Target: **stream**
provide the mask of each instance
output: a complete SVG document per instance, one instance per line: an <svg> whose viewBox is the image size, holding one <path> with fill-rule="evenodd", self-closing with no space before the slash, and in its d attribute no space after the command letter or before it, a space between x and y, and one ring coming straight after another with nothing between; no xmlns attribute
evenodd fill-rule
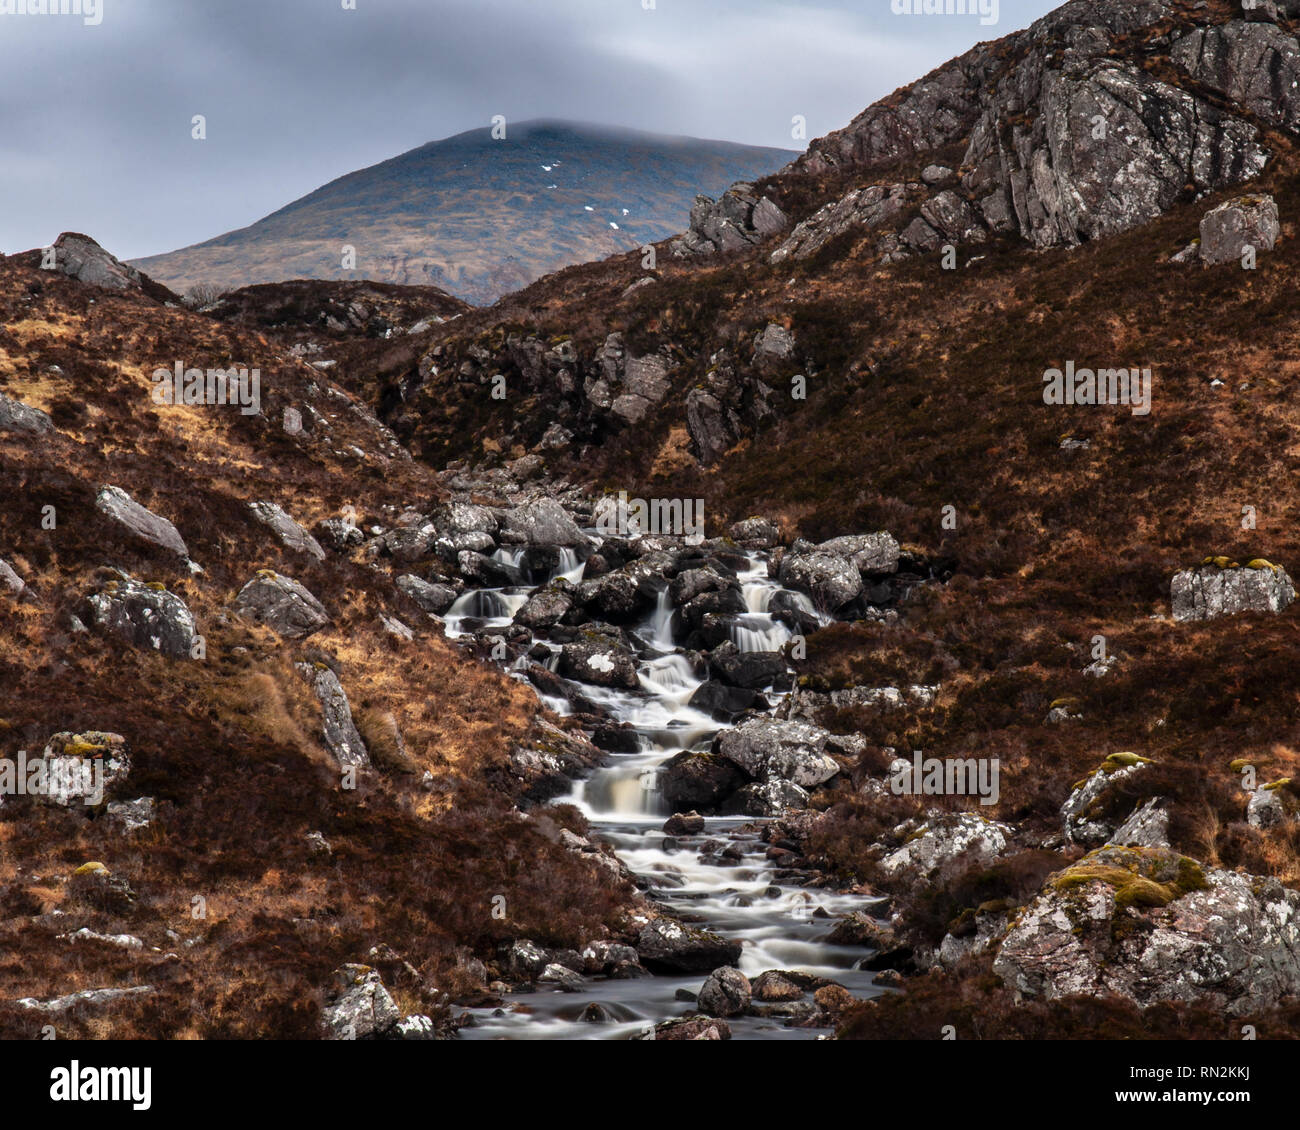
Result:
<svg viewBox="0 0 1300 1130"><path fill-rule="evenodd" d="M707 749L724 725L688 704L702 683L675 637L673 610L665 583L654 611L632 630L645 646L636 692L580 684L584 696L636 731L641 749L635 753L608 753L606 763L554 802L576 805L591 822L590 839L608 842L631 872L650 883L644 894L673 914L744 946L738 967L750 979L767 970L791 970L833 979L862 999L881 995L871 972L855 968L864 958L862 947L831 945L825 939L842 915L870 908L877 899L805 888L778 877L781 867L766 857L767 846L753 829L769 821L749 816L707 817L702 835L670 837L661 829L672 812L658 789L657 770L683 749ZM575 993L544 985L535 992L510 994L503 1009L475 1009L475 1025L461 1030L462 1039L623 1039L638 1035L660 1021L689 1014L695 1005L677 997L679 989L698 994L707 974L628 979L586 978L586 992ZM766 555L750 554L748 568L738 574L747 611L734 619L730 638L742 652L777 651L791 638L791 631L767 611L775 594L815 616L810 600L769 579ZM476 631L506 629L534 587L467 590L446 614L446 633L451 639ZM728 1020L734 1039L814 1039L828 1030L788 1027L785 1019L745 1016ZM566 549L554 574L579 583L585 567ZM594 1001L611 1017L607 1024L584 1021L581 1014ZM523 551L499 549L494 560L518 568ZM561 714L572 713L565 699L538 694L545 706ZM769 687L765 693L774 710L785 696ZM560 647L555 647L548 667L557 666Z"/></svg>

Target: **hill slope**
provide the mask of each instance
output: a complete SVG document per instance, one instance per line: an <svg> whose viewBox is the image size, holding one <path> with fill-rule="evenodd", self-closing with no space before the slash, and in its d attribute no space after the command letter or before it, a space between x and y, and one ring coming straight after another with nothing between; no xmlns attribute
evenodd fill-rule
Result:
<svg viewBox="0 0 1300 1130"><path fill-rule="evenodd" d="M505 140L494 140L485 128L428 144L380 164L340 178L248 227L188 248L137 261L141 270L179 291L201 283L225 289L292 278L364 279L408 285L434 285L468 301L485 304L566 265L598 259L665 238L683 227L696 192L719 193L732 183L770 174L795 156L794 152L556 122L530 122L509 126ZM341 269L343 245L356 247L357 269Z"/></svg>

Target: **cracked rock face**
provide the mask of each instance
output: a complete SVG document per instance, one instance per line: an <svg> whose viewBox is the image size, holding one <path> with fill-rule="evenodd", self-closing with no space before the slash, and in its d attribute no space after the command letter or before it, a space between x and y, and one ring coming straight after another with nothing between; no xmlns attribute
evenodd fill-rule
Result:
<svg viewBox="0 0 1300 1130"><path fill-rule="evenodd" d="M689 231L671 244L672 253L677 259L743 250L761 242L766 237L782 231L788 224L788 218L770 198L758 196L752 185L742 183L733 186L716 201L706 196L698 196L692 208Z"/></svg>
<svg viewBox="0 0 1300 1130"><path fill-rule="evenodd" d="M890 224L902 218L906 210L908 191L906 184L888 185L853 190L834 202L825 206L795 227L789 236L769 257L773 266L789 260L804 260L814 255L831 241L855 229L870 230Z"/></svg>
<svg viewBox="0 0 1300 1130"><path fill-rule="evenodd" d="M1286 30L1269 21L1235 20L1223 26L1168 32L1162 23L1176 8L1169 0L1074 0L999 43L978 46L890 99L868 109L848 127L814 143L790 168L819 175L833 169L869 168L963 142L967 145L957 184L930 201L901 242L926 250L942 239L974 238L983 224L995 232L1019 235L1038 247L1069 246L1125 231L1159 216L1181 199L1187 188L1208 191L1243 183L1260 174L1269 156L1257 126L1243 116L1224 111L1205 94L1207 88L1235 101L1270 125L1294 126L1300 118L1300 46ZM821 229L843 230L858 202L834 204L800 226L780 250L793 256ZM1134 40L1155 58L1168 57L1172 69L1146 69L1135 59Z"/></svg>
<svg viewBox="0 0 1300 1130"><path fill-rule="evenodd" d="M1143 1006L1164 1001L1199 1001L1237 1016L1277 1004L1281 998L1300 992L1300 895L1274 880L1219 870L1204 871L1204 888L1181 894L1162 906L1122 905L1116 895L1125 888L1099 878L1055 890L1050 882L1003 940L993 970L1022 997L1050 999L1073 995L1120 995ZM1156 882L1168 882L1173 873L1191 864L1169 852L1105 848L1083 861L1141 874Z"/></svg>
<svg viewBox="0 0 1300 1130"><path fill-rule="evenodd" d="M1296 599L1292 580L1284 569L1276 568L1220 568L1214 564L1175 574L1171 587L1172 616L1177 621L1200 621L1247 612L1281 613Z"/></svg>

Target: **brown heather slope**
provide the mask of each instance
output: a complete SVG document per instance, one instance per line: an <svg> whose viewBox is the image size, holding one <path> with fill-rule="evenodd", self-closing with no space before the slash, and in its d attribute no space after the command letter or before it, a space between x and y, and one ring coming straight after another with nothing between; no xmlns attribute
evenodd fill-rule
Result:
<svg viewBox="0 0 1300 1130"><path fill-rule="evenodd" d="M130 779L109 799L157 798L158 819L133 839L111 830L102 814L8 798L0 808L0 1001L53 997L87 988L152 984L155 995L101 1013L52 1021L63 1036L311 1037L331 970L385 943L410 963L375 961L404 1009L439 1015L441 992L457 989L461 954L489 957L497 940L519 934L574 947L615 923L626 893L510 811L513 798L494 786L514 745L529 741L537 706L533 694L453 649L374 567L333 553L320 565L286 549L246 511L252 499L277 501L306 526L353 505L364 523L440 497L432 474L399 454L374 419L268 337L133 295L97 291L14 258L0 261L0 391L52 414L58 432L41 438L0 430L0 549L32 589L33 602L0 601L0 753L38 753L55 731L105 730L126 736L135 757ZM98 634L74 634L69 620L109 564L166 587L187 601L208 644L206 661L174 661ZM320 739L320 710L291 662L335 656L359 724L368 734L391 711L404 731L409 759L360 776L356 791L345 791ZM201 367L235 361L262 369L264 419L225 408L168 408L150 403L148 374L179 359ZM301 645L229 615L232 595L261 568L274 568L308 586L329 609L333 624ZM194 577L167 552L131 544L93 508L96 491L112 482L175 523L205 573ZM101 861L136 891L136 907L126 913L80 902L66 878L87 861ZM56 940L81 927L142 937L143 952ZM0 1037L33 1038L46 1019L0 1003ZM287 405L314 406L325 422L292 439L278 425ZM414 643L395 643L378 624L381 611L402 618L417 632ZM334 849L327 860L311 855L305 836L321 831ZM507 896L505 921L490 914L494 894ZM46 506L56 507L57 529L41 528ZM206 900L206 919L192 916L194 898Z"/></svg>

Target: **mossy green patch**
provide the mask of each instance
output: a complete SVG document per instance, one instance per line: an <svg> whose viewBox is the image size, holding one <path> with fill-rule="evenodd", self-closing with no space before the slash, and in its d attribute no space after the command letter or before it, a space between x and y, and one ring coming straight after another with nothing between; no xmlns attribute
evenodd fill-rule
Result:
<svg viewBox="0 0 1300 1130"><path fill-rule="evenodd" d="M1109 846L1091 853L1078 863L1057 874L1047 884L1049 889L1064 893L1080 890L1095 882L1105 883L1113 889L1116 908L1160 908L1193 891L1207 889L1208 883L1203 867L1194 860L1165 849L1120 848Z"/></svg>

